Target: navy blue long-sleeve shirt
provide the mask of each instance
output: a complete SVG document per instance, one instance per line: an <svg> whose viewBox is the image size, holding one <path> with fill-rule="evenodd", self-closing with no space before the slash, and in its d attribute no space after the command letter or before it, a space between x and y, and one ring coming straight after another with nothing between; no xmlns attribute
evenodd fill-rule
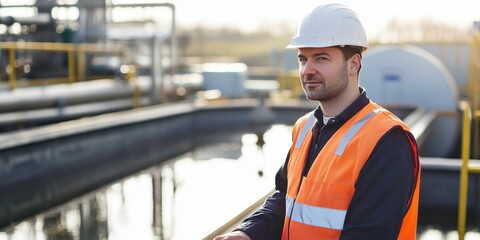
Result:
<svg viewBox="0 0 480 240"><path fill-rule="evenodd" d="M348 209L340 239L344 240L355 239L397 239L403 219L408 210L408 202L412 198L415 186L415 157L406 132L399 126L393 128L382 137L375 147L371 155L362 169L355 185L356 190ZM241 225L236 229L244 232L254 240L280 239L282 232L285 215L285 196L287 189L287 168L289 156L288 154L286 160L276 175L275 182L277 191L267 199L264 205L251 216L243 221ZM317 155L333 134L348 120L370 102L364 90L360 89L361 95L346 109L342 113L331 119L324 126L321 109L317 108L314 113L318 124L314 129L314 137L311 141L316 141L318 148L310 147L303 174L307 175L310 168Z"/></svg>

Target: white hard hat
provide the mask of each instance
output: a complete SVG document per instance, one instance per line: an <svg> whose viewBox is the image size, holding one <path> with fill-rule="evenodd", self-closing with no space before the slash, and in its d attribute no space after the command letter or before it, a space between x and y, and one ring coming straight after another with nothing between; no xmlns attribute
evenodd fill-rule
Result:
<svg viewBox="0 0 480 240"><path fill-rule="evenodd" d="M292 39L290 44L285 48L310 48L338 46L342 46L346 45L362 47L364 51L369 46L366 38L366 34L357 14L347 7L340 4L325 4L317 7L307 14L299 26L295 35Z"/></svg>

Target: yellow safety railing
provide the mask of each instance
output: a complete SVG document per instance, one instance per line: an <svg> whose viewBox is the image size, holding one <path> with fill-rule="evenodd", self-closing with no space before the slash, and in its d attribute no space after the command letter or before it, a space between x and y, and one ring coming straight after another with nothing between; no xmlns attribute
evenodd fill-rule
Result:
<svg viewBox="0 0 480 240"><path fill-rule="evenodd" d="M473 156L478 158L479 151L478 147L479 143L479 128L478 121L480 117L477 110L479 110L478 98L479 90L478 81L479 83L479 72L480 64L479 60L480 54L480 33L476 33L474 37L472 44L470 75L470 80L472 88L471 94L471 98L474 117L473 135Z"/></svg>
<svg viewBox="0 0 480 240"><path fill-rule="evenodd" d="M235 216L226 223L213 231L206 236L201 239L206 240L210 240L214 238L214 237L225 233L231 230L235 227L243 220L255 211L262 206L266 199L274 193L276 191L273 189L270 191L255 202L244 210Z"/></svg>
<svg viewBox="0 0 480 240"><path fill-rule="evenodd" d="M458 229L459 239L462 240L464 239L466 228L466 212L467 208L468 186L468 179L469 173L480 173L480 168L475 168L469 165L470 155L470 146L471 128L472 114L470 106L467 101L461 101L460 106L463 112L462 140L461 157L462 162L460 172L459 202L458 209Z"/></svg>
<svg viewBox="0 0 480 240"><path fill-rule="evenodd" d="M38 81L44 84L58 83L67 82L72 83L79 80L85 80L85 55L88 53L108 53L115 54L121 57L125 57L124 52L120 46L108 44L76 44L64 43L42 42L18 42L0 42L0 51L5 50L9 54L8 63L8 80L10 89L14 90L17 86L16 66L17 68L16 55L16 51L22 50L56 52L63 52L67 53L68 65L68 74L67 78L58 78L36 79L36 84L32 82L26 85L38 85Z"/></svg>
<svg viewBox="0 0 480 240"><path fill-rule="evenodd" d="M478 84L479 78L480 36L477 33L472 44L472 57L470 74L470 78L472 89L471 93L472 109L467 101L461 101L460 106L463 113L462 141L461 156L462 162L460 172L460 178L458 212L458 230L459 240L464 240L466 229L466 220L468 192L468 177L470 173L475 174L480 174L480 167L469 164L470 156L471 134L473 133L473 156L478 157L479 126L478 125L480 117L480 112L478 108ZM473 132L471 125L473 121Z"/></svg>
<svg viewBox="0 0 480 240"><path fill-rule="evenodd" d="M299 98L303 96L304 92L301 85L297 71L292 71L288 72L284 72L280 74L277 76L277 80L279 84L279 90L282 97L295 98Z"/></svg>

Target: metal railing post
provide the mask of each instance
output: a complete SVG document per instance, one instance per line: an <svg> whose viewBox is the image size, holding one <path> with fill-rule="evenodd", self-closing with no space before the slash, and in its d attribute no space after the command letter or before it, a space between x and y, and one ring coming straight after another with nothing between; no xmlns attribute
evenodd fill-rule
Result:
<svg viewBox="0 0 480 240"><path fill-rule="evenodd" d="M74 83L76 79L75 68L76 64L75 63L75 49L72 48L71 50L68 50L68 82L70 83Z"/></svg>
<svg viewBox="0 0 480 240"><path fill-rule="evenodd" d="M7 51L9 56L8 63L11 70L8 74L9 85L10 89L15 89L17 86L17 76L15 70L17 66L16 51L19 50L40 51L49 52L59 52L67 54L67 66L68 74L66 77L56 78L47 78L35 79L38 81L30 82L26 82L22 83L22 86L28 86L43 85L55 83L72 83L77 81L80 79L85 81L85 53L111 53L123 56L123 49L118 46L114 46L94 44L83 44L77 47L75 44L65 43L37 42L0 42L0 49Z"/></svg>
<svg viewBox="0 0 480 240"><path fill-rule="evenodd" d="M479 131L479 126L480 113L478 110L479 105L478 101L479 87L479 71L480 67L479 62L480 38L480 34L476 33L473 39L472 45L470 73L471 95L470 94L471 105L466 101L461 101L460 106L463 113L462 141L461 152L461 158L462 162L460 172L459 194L458 211L458 232L459 240L464 240L466 232L466 224L468 200L468 178L470 173L480 174L480 168L478 167L470 166L469 161L471 156L470 151L471 142L473 141L473 156L474 158L478 157ZM473 121L473 127L471 126Z"/></svg>
<svg viewBox="0 0 480 240"><path fill-rule="evenodd" d="M14 48L10 48L9 51L9 63L10 67L9 78L9 86L11 90L15 89L16 87L16 74L15 70L16 66L16 61L15 50Z"/></svg>
<svg viewBox="0 0 480 240"><path fill-rule="evenodd" d="M78 80L80 81L84 81L85 79L85 54L86 54L83 48L79 47L78 49L77 47L77 70Z"/></svg>
<svg viewBox="0 0 480 240"><path fill-rule="evenodd" d="M479 72L480 64L479 66L480 44L480 33L476 33L473 39L471 57L471 69L470 75L472 87L472 108L474 112L478 110L478 99L479 89L478 83L479 79ZM473 143L473 154L474 158L478 158L479 151L478 147L479 131L478 121L479 117L474 113L474 117L473 136L474 134Z"/></svg>
<svg viewBox="0 0 480 240"><path fill-rule="evenodd" d="M466 213L467 207L468 185L469 166L470 152L470 139L471 121L472 117L471 110L469 104L465 101L461 101L460 105L463 112L462 140L461 154L462 162L460 174L459 199L458 212L458 230L459 240L464 240L465 233L466 229Z"/></svg>

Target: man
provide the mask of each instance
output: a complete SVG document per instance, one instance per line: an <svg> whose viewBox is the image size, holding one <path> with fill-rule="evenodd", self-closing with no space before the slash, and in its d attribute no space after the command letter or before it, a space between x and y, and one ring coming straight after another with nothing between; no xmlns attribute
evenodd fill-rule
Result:
<svg viewBox="0 0 480 240"><path fill-rule="evenodd" d="M215 240L268 239L370 239L416 239L416 231L420 169L416 142L406 125L391 113L369 100L364 89L360 87L358 78L361 65L361 54L368 46L364 30L356 14L345 6L338 4L320 5L306 16L300 25L288 48L296 48L298 52L299 74L303 88L308 99L320 102L318 108L298 120L293 129L293 143L285 162L278 172L276 178L276 192L268 198L262 207L232 232L215 238Z"/></svg>

